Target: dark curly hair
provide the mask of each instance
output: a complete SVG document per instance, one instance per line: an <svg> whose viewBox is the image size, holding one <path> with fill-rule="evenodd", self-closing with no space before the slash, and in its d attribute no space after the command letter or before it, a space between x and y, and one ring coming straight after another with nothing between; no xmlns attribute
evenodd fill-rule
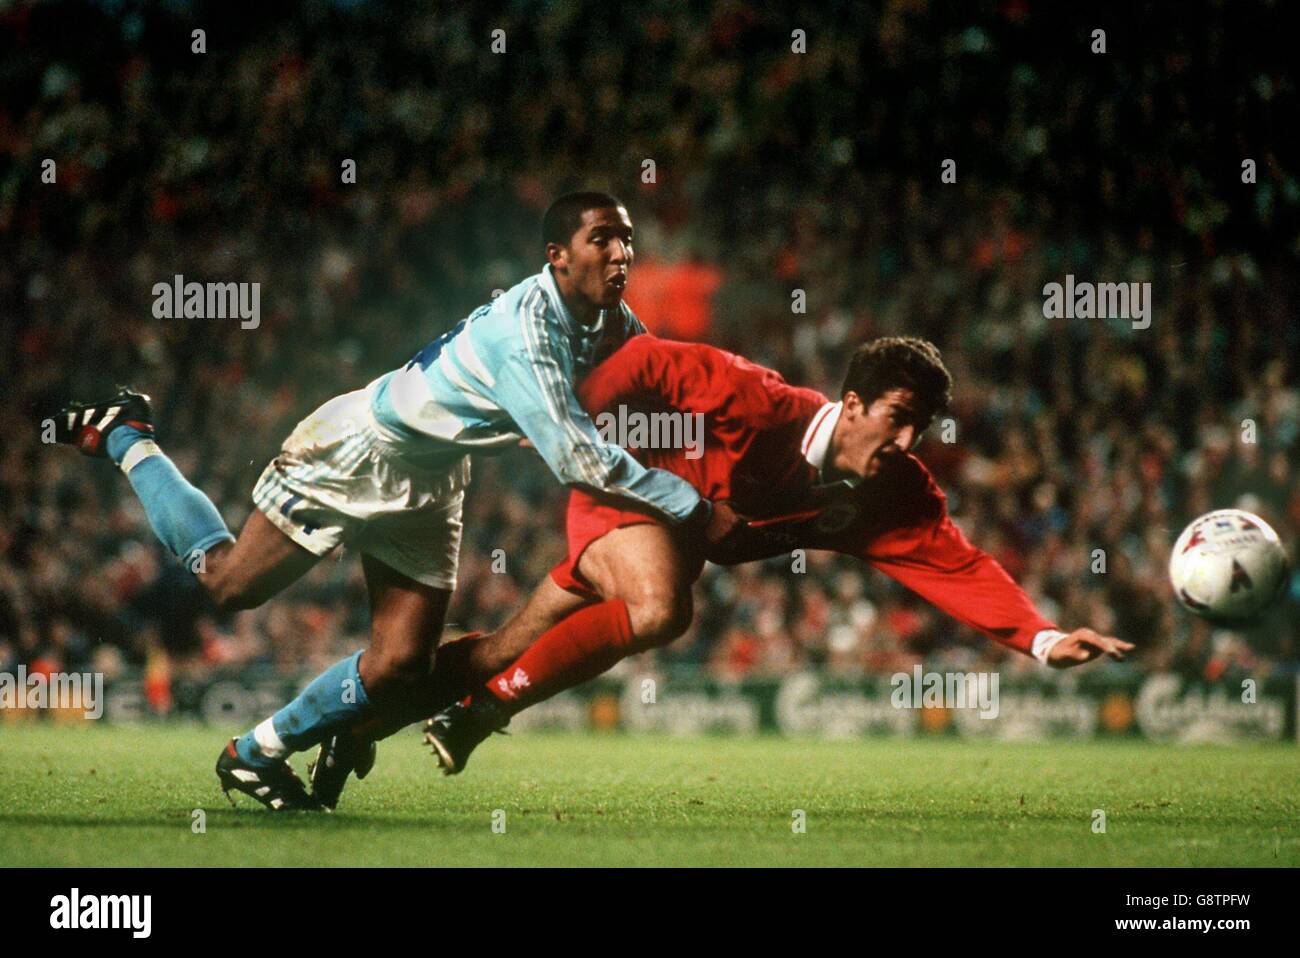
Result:
<svg viewBox="0 0 1300 958"><path fill-rule="evenodd" d="M555 200L545 213L542 226L543 245L554 243L564 246L569 244L575 232L581 227L583 216L588 210L625 207L619 199L607 193L596 191L580 191L566 194Z"/></svg>
<svg viewBox="0 0 1300 958"><path fill-rule="evenodd" d="M938 349L929 341L914 337L881 337L864 344L857 349L851 359L841 393L855 392L867 405L894 388L905 388L913 393L917 406L918 428L924 429L937 414L947 411L951 401L952 376L944 365Z"/></svg>

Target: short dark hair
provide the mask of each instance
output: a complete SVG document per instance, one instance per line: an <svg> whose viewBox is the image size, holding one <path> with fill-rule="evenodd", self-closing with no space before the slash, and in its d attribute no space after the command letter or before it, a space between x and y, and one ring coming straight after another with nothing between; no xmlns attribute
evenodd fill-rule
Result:
<svg viewBox="0 0 1300 958"><path fill-rule="evenodd" d="M553 202L544 215L542 225L542 238L544 244L555 243L561 245L567 245L576 231L580 228L584 213L589 210L624 207L623 203L612 195L597 191L579 191L563 195Z"/></svg>
<svg viewBox="0 0 1300 958"><path fill-rule="evenodd" d="M853 391L868 405L888 391L898 388L909 389L915 396L919 426L924 429L935 415L948 409L951 401L952 377L944 365L938 349L929 341L915 337L881 337L860 346L851 358L841 395Z"/></svg>

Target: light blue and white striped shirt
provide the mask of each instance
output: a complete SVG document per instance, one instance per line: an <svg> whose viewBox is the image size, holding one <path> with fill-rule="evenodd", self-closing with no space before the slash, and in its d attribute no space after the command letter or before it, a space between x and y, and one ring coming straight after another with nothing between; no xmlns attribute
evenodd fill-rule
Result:
<svg viewBox="0 0 1300 958"><path fill-rule="evenodd" d="M700 496L687 482L669 472L643 467L622 448L604 442L576 395L574 386L615 349L645 329L625 303L615 311L604 311L597 323L588 328L574 318L562 301L549 265L538 274L513 287L428 344L406 366L385 375L372 385L371 407L381 433L403 458L432 468L468 453L498 451L528 437L561 483L607 492L639 502L680 522L699 504Z"/></svg>

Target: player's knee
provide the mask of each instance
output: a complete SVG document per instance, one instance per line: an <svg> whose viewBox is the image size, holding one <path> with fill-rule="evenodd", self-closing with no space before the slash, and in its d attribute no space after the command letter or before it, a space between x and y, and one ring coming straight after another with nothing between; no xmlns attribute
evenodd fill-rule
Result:
<svg viewBox="0 0 1300 958"><path fill-rule="evenodd" d="M226 572L223 567L199 577L217 608L222 612L235 612L255 608L265 602L265 597L258 595L249 582Z"/></svg>
<svg viewBox="0 0 1300 958"><path fill-rule="evenodd" d="M646 593L629 603L629 613L635 645L638 651L668 644L686 632L689 627L692 615L692 605L689 590L678 590L657 589Z"/></svg>
<svg viewBox="0 0 1300 958"><path fill-rule="evenodd" d="M228 544L222 543L207 552L201 568L191 568L199 582L219 611L227 613L241 611L258 607L268 600L272 593L254 577L250 577L242 565L230 561Z"/></svg>
<svg viewBox="0 0 1300 958"><path fill-rule="evenodd" d="M427 649L418 644L403 644L383 643L376 649L374 645L364 658L368 666L362 678L368 685L391 686L408 686L418 684L426 679L431 669L431 657Z"/></svg>

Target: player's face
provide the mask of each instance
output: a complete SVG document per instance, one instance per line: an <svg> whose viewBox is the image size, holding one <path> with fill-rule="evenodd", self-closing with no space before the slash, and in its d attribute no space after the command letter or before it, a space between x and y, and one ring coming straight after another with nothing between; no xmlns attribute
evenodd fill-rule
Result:
<svg viewBox="0 0 1300 958"><path fill-rule="evenodd" d="M590 209L584 212L582 223L572 236L568 245L550 244L547 250L562 296L580 307L608 309L617 307L626 289L633 258L633 227L627 210L622 207Z"/></svg>
<svg viewBox="0 0 1300 958"><path fill-rule="evenodd" d="M831 449L832 468L837 472L868 478L877 475L890 457L902 455L911 449L919 438L921 429L916 410L915 399L910 389L898 388L887 391L867 404L852 390L844 395L842 414L832 436Z"/></svg>

